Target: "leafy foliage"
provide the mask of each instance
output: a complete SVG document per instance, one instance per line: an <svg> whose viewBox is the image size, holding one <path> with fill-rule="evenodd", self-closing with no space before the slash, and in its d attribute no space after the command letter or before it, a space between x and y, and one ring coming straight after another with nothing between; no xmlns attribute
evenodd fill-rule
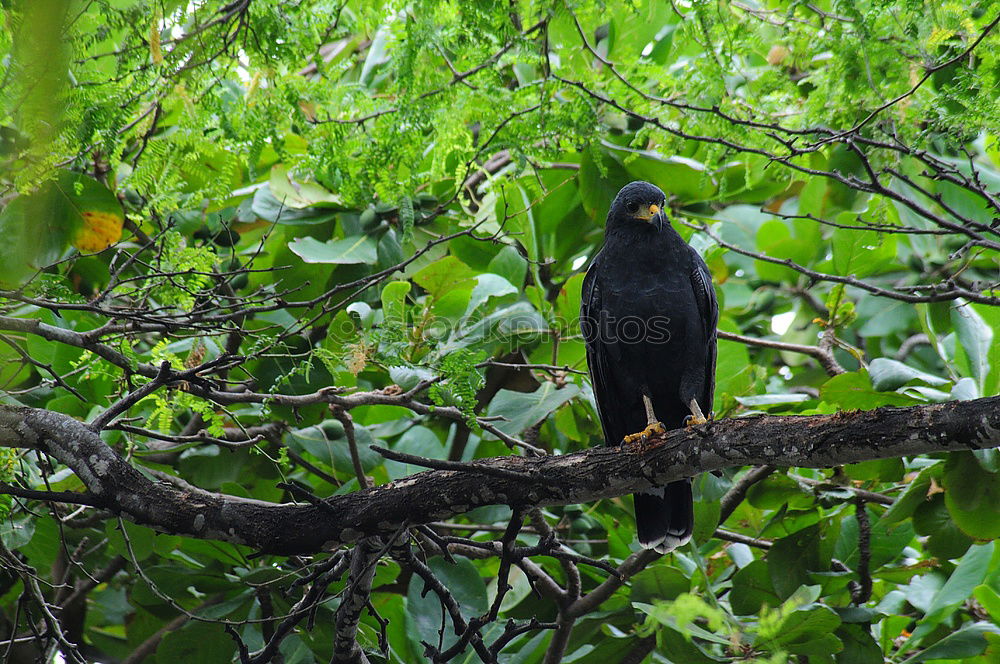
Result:
<svg viewBox="0 0 1000 664"><path fill-rule="evenodd" d="M8 71L0 84L0 233L0 383L4 400L100 422L102 439L158 480L267 502L302 501L382 485L422 469L412 461L386 460L377 449L451 463L504 454L571 452L602 443L578 320L582 271L599 248L608 205L623 183L646 178L667 191L673 224L705 258L714 276L721 312L715 417L831 413L1000 395L1000 105L1000 2L791 2L691 2L230 2L33 0L6 4L0 46ZM68 661L121 659L138 652L158 661L324 661L345 632L374 662L473 661L487 653L502 662L604 662L622 653L644 662L992 662L1000 651L1000 458L994 449L762 473L730 515L722 506L754 468L696 479L697 527L693 543L664 558L639 560L628 497L521 513L499 504L409 533L405 541L297 557L263 555L231 542L154 533L95 509L36 499L24 491L81 491L81 477L35 453L2 450L0 633L36 655L59 647ZM94 211L121 216L111 249L74 240L81 220ZM70 179L90 206L51 202ZM330 407L329 394L368 394L351 412ZM60 633L37 607L64 603ZM499 556L502 547L536 547L531 557ZM589 597L602 597L571 617L565 607ZM601 596L616 567L630 577ZM360 582L366 610L347 610ZM352 560L373 574L366 591Z"/></svg>

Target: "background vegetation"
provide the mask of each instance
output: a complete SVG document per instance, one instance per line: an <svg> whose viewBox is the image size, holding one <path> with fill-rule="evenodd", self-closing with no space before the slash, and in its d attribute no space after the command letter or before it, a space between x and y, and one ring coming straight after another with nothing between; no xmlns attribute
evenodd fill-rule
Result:
<svg viewBox="0 0 1000 664"><path fill-rule="evenodd" d="M577 322L583 271L601 245L604 216L620 185L647 179L667 192L674 226L703 254L714 276L721 309L716 418L778 413L811 415L989 397L1000 393L1000 79L1000 2L875 1L445 2L146 0L7 0L1 18L0 211L0 383L5 401L78 418L152 480L263 501L306 503L402 478L427 464L399 454L456 462L500 455L564 454L602 443ZM686 662L994 662L1000 654L1000 458L995 451L947 452L819 469L748 466L698 478L694 543L662 558L638 552L628 497L537 509L496 506L332 550L278 556L217 538L157 533L86 497L84 480L61 463L33 449L1 448L0 649L15 662L60 652L67 661L311 661Z"/></svg>

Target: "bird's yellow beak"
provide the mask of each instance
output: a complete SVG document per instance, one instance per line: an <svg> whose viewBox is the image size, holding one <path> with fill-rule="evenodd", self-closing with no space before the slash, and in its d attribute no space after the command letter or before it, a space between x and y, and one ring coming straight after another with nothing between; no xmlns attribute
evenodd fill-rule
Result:
<svg viewBox="0 0 1000 664"><path fill-rule="evenodd" d="M635 217L642 220L649 221L653 219L657 214L661 210L659 206L655 204L650 204L647 210L640 209L635 215Z"/></svg>

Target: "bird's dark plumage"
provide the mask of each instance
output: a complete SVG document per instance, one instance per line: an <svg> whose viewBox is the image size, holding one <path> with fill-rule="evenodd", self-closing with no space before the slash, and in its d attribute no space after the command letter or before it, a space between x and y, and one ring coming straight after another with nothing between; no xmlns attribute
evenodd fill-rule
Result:
<svg viewBox="0 0 1000 664"><path fill-rule="evenodd" d="M718 306L709 271L698 253L673 229L663 211L665 196L660 189L646 182L632 182L619 192L608 213L604 246L588 269L583 286L581 317L591 378L607 445L619 445L626 436L645 430L649 420L643 396L647 396L655 416L667 429L680 428L692 414L692 399L706 416L711 412L714 390ZM693 526L691 479L634 495L638 539L643 546L665 553L689 541Z"/></svg>

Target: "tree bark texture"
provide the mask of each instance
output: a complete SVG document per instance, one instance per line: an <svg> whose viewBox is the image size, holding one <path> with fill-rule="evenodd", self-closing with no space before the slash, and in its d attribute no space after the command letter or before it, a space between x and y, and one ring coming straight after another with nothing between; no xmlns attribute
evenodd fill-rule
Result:
<svg viewBox="0 0 1000 664"><path fill-rule="evenodd" d="M445 519L483 505L504 504L514 507L572 504L619 496L703 472L744 465L769 465L819 468L860 461L946 451L1000 447L1000 396L967 401L815 416L760 416L722 420L688 430L674 430L643 443L611 447L597 447L578 453L538 457L508 456L477 460L458 470L429 470L386 484L308 504L274 504L156 482L131 465L83 424L67 416L43 410L0 405L0 445L34 449L49 454L74 470L91 493L80 500L105 507L132 521L165 532L227 541L278 554L304 554L325 550L366 537L393 533L402 527Z"/></svg>

